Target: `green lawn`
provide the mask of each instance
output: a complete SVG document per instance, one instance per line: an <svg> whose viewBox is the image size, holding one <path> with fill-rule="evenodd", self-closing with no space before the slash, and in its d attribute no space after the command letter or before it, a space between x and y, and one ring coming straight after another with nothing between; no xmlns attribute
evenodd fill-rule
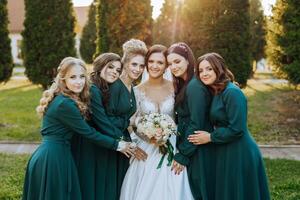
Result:
<svg viewBox="0 0 300 200"><path fill-rule="evenodd" d="M248 125L252 134L258 143L263 144L300 144L300 95L300 90L296 90L292 87L290 87L286 84L274 84L262 83L254 79L248 81L248 86L244 91L248 98Z"/></svg>
<svg viewBox="0 0 300 200"><path fill-rule="evenodd" d="M41 96L42 90L36 86L32 85L30 82L20 79L22 80L12 80L8 83L4 85L2 83L0 86L0 133L0 140L16 140L37 141L40 139L39 128L40 124L40 120L35 111L35 109L39 102Z"/></svg>
<svg viewBox="0 0 300 200"><path fill-rule="evenodd" d="M7 200L20 199L20 198L22 194L23 183L25 174L26 165L29 158L29 155L24 154L24 155L5 154L1 153L0 154L0 199L3 200Z"/></svg>
<svg viewBox="0 0 300 200"><path fill-rule="evenodd" d="M267 169L267 173L269 180L269 185L272 199L275 200L299 200L300 198L300 161L296 161L281 159L272 160L270 159L265 159L265 164Z"/></svg>
<svg viewBox="0 0 300 200"><path fill-rule="evenodd" d="M265 162L269 179L269 183L271 195L273 200L300 200L300 161L285 160L281 159L275 160L265 159ZM24 155L4 154L0 153L0 199L20 199L22 192L25 170L29 155Z"/></svg>

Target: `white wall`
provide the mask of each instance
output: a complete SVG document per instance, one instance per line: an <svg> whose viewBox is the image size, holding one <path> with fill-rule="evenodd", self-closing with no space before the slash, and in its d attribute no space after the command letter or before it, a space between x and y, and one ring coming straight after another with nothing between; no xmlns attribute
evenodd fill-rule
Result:
<svg viewBox="0 0 300 200"><path fill-rule="evenodd" d="M79 47L80 49L80 37L82 37L78 34L76 34L75 39L75 44L76 52L78 57L81 58L80 52Z"/></svg>
<svg viewBox="0 0 300 200"><path fill-rule="evenodd" d="M19 57L18 56L19 52L21 52L21 46L20 46L22 39L22 37L20 33L10 33L9 36L11 40L11 47L12 51L13 61L15 64L23 64L23 60ZM75 39L75 45L77 56L80 57L79 47L80 45L80 37L77 33ZM18 44L19 42L19 46Z"/></svg>
<svg viewBox="0 0 300 200"><path fill-rule="evenodd" d="M17 56L21 50L19 49L21 48L20 46L22 38L21 34L19 33L10 33L9 36L11 40L11 47L12 51L13 61L15 64L22 64L23 62L21 58ZM18 44L19 42L19 46Z"/></svg>

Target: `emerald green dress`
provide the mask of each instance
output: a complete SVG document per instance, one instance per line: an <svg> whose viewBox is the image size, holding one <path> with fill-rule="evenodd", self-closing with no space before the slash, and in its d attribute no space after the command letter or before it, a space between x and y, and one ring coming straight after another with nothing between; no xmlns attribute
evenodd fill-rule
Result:
<svg viewBox="0 0 300 200"><path fill-rule="evenodd" d="M78 171L79 180L83 199L96 200L118 199L117 192L118 194L117 185L117 152L94 144L92 141L79 135L75 135L72 140L72 150ZM106 114L103 102L102 92L97 86L93 84L90 89L91 101L90 109L91 113L91 118L89 121L90 125L103 134L119 140L122 137L123 133L110 122L110 120Z"/></svg>
<svg viewBox="0 0 300 200"><path fill-rule="evenodd" d="M77 171L70 148L70 141L74 133L75 134L79 134L94 141L94 143L109 149L115 150L118 146L118 142L110 137L101 134L87 124L74 101L68 97L61 95L57 95L49 105L43 118L41 131L42 137L42 143L33 154L30 159L27 166L23 191L23 199L34 200L54 199L57 200L78 200L82 199Z"/></svg>
<svg viewBox="0 0 300 200"><path fill-rule="evenodd" d="M188 84L184 100L179 107L178 105L176 109L178 120L178 131L180 135L177 138L177 147L179 151L174 157L174 160L183 165L187 166L187 168L191 190L195 200L209 200L214 199L215 173L215 144L198 145L194 145L187 140L188 136L192 134L197 130L204 130L210 132L213 130L212 125L209 120L209 113L212 96L208 90L201 81L194 77Z"/></svg>
<svg viewBox="0 0 300 200"><path fill-rule="evenodd" d="M215 192L216 196L216 200L270 200L267 180L263 160L259 149L253 138L251 136L247 126L247 99L241 90L234 84L230 82L221 93L213 97L210 114L211 121L214 123L215 129L211 134L212 143L216 144L216 188Z"/></svg>
<svg viewBox="0 0 300 200"><path fill-rule="evenodd" d="M106 110L108 116L110 120L114 125L116 127L123 133L123 139L127 141L131 141L130 135L127 129L129 125L130 121L130 117L136 112L136 101L133 89L129 92L127 88L119 78L118 80L111 84L109 89L110 93L110 100L108 108ZM117 155L117 179L118 197L120 196L120 192L123 180L125 176L127 170L129 166L129 159L123 154L119 152L115 152Z"/></svg>

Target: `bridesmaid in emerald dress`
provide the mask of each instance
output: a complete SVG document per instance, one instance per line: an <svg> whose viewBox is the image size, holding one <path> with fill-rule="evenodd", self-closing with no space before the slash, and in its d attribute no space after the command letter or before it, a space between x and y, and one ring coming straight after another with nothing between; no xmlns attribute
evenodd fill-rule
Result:
<svg viewBox="0 0 300 200"><path fill-rule="evenodd" d="M194 71L195 59L192 51L187 44L180 42L181 43L176 43L169 47L167 58L170 69L173 75L174 86L175 90L175 109L178 121L178 131L180 135L177 138L177 147L179 152L175 154L172 170L177 174L180 174L186 165L188 174L191 191L195 200L214 200L214 167L215 163L214 146L210 144L199 146L191 144L187 139L189 135L194 134L194 131L201 130L212 131L212 124L210 123L208 115L212 98L210 92L200 80L194 76Z"/></svg>
<svg viewBox="0 0 300 200"><path fill-rule="evenodd" d="M210 117L215 129L209 132L203 131L199 131L189 137L189 141L194 144L201 146L208 143L213 143L216 147L216 176L215 199L218 200L268 200L270 199L266 174L262 157L258 147L251 135L247 127L247 100L245 96L238 86L232 82L235 80L233 75L226 66L223 58L218 53L209 53L198 58L198 64L196 70L197 75L201 80L213 93L213 98L210 113Z"/></svg>
<svg viewBox="0 0 300 200"><path fill-rule="evenodd" d="M110 100L106 109L107 114L114 126L118 128L122 133L122 138L126 141L131 141L130 135L128 130L130 118L136 111L136 102L134 93L133 88L133 82L139 78L143 71L145 67L145 56L147 52L147 48L144 42L135 39L131 39L123 44L123 58L122 56L123 69L122 73L119 79L109 86ZM129 166L129 159L122 154L116 152L117 156L117 186L118 190L117 195L119 198L122 184L124 178L127 170Z"/></svg>
<svg viewBox="0 0 300 200"><path fill-rule="evenodd" d="M114 138L101 134L87 124L85 120L89 117L88 107L89 99L89 86L86 73L86 68L84 62L79 59L71 57L68 57L62 60L57 70L58 73L50 89L45 91L40 101L40 105L37 108L37 112L43 116L41 132L42 136L42 143L32 155L28 163L25 178L23 192L23 199L34 200L52 199L59 200L81 200L81 192L76 167L70 149L70 140L74 134L79 134L89 139L98 145L113 150L121 151L125 153L131 152L129 143L122 141L119 142Z"/></svg>
<svg viewBox="0 0 300 200"><path fill-rule="evenodd" d="M111 199L118 199L117 192L117 155L115 151L95 145L92 141L78 135L72 139L72 149L75 160L77 166L83 200L84 199L102 200ZM93 63L93 71L91 74L91 80L92 84L90 88L91 100L90 108L91 114L91 118L89 121L90 125L100 132L113 138L120 140L123 134L121 130L114 126L106 114L105 109L107 107L110 100L109 85L116 81L121 73L122 69L121 59L120 56L114 53L103 53L96 58ZM142 159L138 156L142 153L138 151L135 155L137 159Z"/></svg>

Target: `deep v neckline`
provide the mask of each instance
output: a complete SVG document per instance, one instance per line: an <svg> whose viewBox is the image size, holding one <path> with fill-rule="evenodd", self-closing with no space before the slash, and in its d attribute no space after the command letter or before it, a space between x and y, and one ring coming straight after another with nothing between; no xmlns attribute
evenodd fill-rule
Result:
<svg viewBox="0 0 300 200"><path fill-rule="evenodd" d="M162 104L166 101L171 98L174 98L174 93L171 93L165 97L159 102L155 101L151 98L146 95L146 91L144 91L140 90L140 94L141 94L143 98L152 103L156 105L162 106L160 105Z"/></svg>

